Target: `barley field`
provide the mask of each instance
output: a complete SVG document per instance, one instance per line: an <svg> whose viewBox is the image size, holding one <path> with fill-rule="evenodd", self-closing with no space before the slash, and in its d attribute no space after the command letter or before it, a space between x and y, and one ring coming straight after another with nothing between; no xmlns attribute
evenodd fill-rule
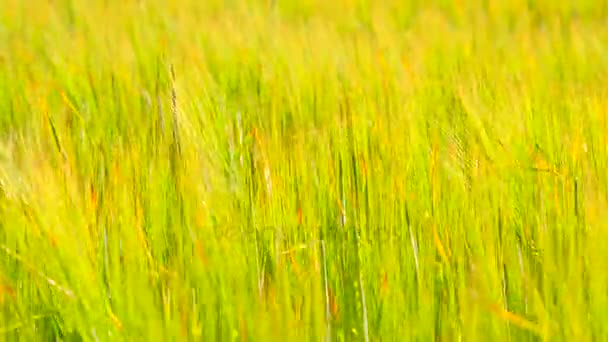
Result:
<svg viewBox="0 0 608 342"><path fill-rule="evenodd" d="M174 0L0 0L0 341L608 341L608 2L603 0L394 0Z"/></svg>

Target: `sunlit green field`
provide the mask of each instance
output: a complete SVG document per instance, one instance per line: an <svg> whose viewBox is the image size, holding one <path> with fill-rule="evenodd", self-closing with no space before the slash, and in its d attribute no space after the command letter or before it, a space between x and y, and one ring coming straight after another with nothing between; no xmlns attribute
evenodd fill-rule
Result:
<svg viewBox="0 0 608 342"><path fill-rule="evenodd" d="M371 1L361 0L243 1L193 0L0 0L0 340L45 341L525 341L600 341L608 339L608 4L602 0Z"/></svg>

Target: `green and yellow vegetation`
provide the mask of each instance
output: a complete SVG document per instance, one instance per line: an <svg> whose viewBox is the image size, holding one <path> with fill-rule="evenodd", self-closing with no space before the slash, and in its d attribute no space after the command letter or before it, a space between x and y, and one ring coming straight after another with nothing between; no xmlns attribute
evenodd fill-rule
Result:
<svg viewBox="0 0 608 342"><path fill-rule="evenodd" d="M607 340L608 307L608 2L601 0L372 1L368 0L237 1L227 0L1 0L0 5L0 340L55 341L251 340L376 341Z"/></svg>

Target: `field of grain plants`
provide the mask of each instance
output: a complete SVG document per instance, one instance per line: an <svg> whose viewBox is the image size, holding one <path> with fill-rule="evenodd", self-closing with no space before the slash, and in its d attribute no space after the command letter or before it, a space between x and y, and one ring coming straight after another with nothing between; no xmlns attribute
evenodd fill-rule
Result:
<svg viewBox="0 0 608 342"><path fill-rule="evenodd" d="M374 1L368 0L224 0L1 0L0 5L0 341L381 341L607 340L608 334L608 3L602 0L559 1L547 0Z"/></svg>

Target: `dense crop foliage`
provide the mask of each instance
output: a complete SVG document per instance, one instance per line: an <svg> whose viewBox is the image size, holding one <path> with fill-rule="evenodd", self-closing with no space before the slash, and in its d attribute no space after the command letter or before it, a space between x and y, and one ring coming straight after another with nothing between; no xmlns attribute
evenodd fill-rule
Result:
<svg viewBox="0 0 608 342"><path fill-rule="evenodd" d="M608 338L608 45L608 5L602 0L371 1L361 0L246 1L152 0L1 0L0 5L0 339L25 341L292 340L600 340Z"/></svg>

